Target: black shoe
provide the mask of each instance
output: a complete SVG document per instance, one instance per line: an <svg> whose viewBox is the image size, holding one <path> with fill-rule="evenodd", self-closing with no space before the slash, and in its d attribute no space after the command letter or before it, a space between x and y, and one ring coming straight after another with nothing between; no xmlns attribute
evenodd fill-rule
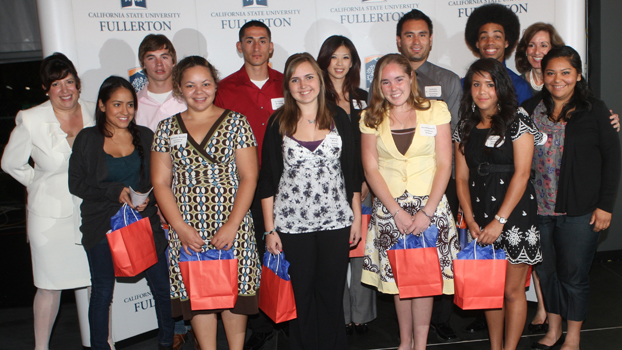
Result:
<svg viewBox="0 0 622 350"><path fill-rule="evenodd" d="M548 332L549 324L545 322L546 323L540 324L536 324L530 323L527 328L528 328L529 332L533 334L544 333Z"/></svg>
<svg viewBox="0 0 622 350"><path fill-rule="evenodd" d="M354 324L354 328L357 334L362 334L367 333L369 329L367 323L364 323L360 324Z"/></svg>
<svg viewBox="0 0 622 350"><path fill-rule="evenodd" d="M472 333L478 332L482 331L487 330L487 326L486 319L482 317L477 317L474 321L469 324L465 329L467 332Z"/></svg>
<svg viewBox="0 0 622 350"><path fill-rule="evenodd" d="M441 324L430 324L430 328L434 330L436 333L438 340L446 342L450 341L454 341L458 340L458 336L457 335L449 323L443 323Z"/></svg>
<svg viewBox="0 0 622 350"><path fill-rule="evenodd" d="M354 324L350 323L345 326L346 330L346 335L352 335L354 332Z"/></svg>
<svg viewBox="0 0 622 350"><path fill-rule="evenodd" d="M250 337L246 342L243 349L246 350L259 350L264 346L267 341L271 339L274 333L275 332L261 333L257 333L253 332Z"/></svg>
<svg viewBox="0 0 622 350"><path fill-rule="evenodd" d="M531 349L536 350L551 350L563 344L564 340L564 337L562 336L551 346L545 345L537 341L532 344Z"/></svg>

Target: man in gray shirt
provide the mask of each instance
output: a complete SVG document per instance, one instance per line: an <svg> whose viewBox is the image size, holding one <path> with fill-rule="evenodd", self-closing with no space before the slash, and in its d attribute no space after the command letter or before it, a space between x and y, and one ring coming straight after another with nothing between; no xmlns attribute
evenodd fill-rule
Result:
<svg viewBox="0 0 622 350"><path fill-rule="evenodd" d="M401 18L397 25L397 46L401 54L408 59L417 76L417 81L421 95L432 100L440 100L446 103L451 114L451 128L454 129L459 119L459 107L463 92L459 76L453 72L433 64L428 61L429 54L432 48L433 38L433 25L429 17L418 10L412 10ZM430 328L435 330L438 339L442 341L454 341L459 339L449 323L453 305L453 295L442 295L435 298ZM458 208L458 200L456 190L455 179L451 178L446 191L446 195L452 211L456 216ZM459 244L457 239L454 243L454 249L459 250Z"/></svg>

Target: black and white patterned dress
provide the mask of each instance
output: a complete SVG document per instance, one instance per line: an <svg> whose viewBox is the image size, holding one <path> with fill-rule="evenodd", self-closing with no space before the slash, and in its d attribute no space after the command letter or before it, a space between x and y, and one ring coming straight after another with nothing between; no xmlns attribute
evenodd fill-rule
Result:
<svg viewBox="0 0 622 350"><path fill-rule="evenodd" d="M333 230L351 226L354 218L352 210L348 202L340 160L342 148L342 140L336 128L333 128L318 147L313 152L288 136L283 137L283 143L282 147L284 167L274 202L275 227L278 232L295 234L322 231Z"/></svg>
<svg viewBox="0 0 622 350"><path fill-rule="evenodd" d="M542 142L543 135L539 131L531 119L523 109L519 108L514 121L507 132L512 142L507 142L508 138L496 147L489 147L495 144L489 140L488 133L490 129L482 129L472 128L468 142L465 146L465 156L467 164L470 170L469 183L471 202L476 222L483 228L493 220L503 202L507 190L514 172L493 172L483 176L477 173L478 166L483 163L499 165L514 165L513 142L526 132L534 135L534 141L537 145ZM537 202L533 185L529 180L524 194L508 218L502 233L494 244L496 250L502 248L506 251L507 259L512 264L523 263L533 265L542 261L540 246L540 233L537 226ZM452 138L456 142L460 142L463 137L463 123L459 123Z"/></svg>

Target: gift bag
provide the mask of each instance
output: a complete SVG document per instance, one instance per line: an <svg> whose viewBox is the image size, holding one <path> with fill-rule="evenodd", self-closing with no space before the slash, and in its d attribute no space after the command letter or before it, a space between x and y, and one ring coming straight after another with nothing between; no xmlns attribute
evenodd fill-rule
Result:
<svg viewBox="0 0 622 350"><path fill-rule="evenodd" d="M142 218L139 213L128 205L124 204L121 208L111 219L111 230L106 234L112 255L115 277L132 277L137 275L156 263L158 259L156 254L154 238L149 218Z"/></svg>
<svg viewBox="0 0 622 350"><path fill-rule="evenodd" d="M494 309L503 307L507 262L505 259L505 252L501 249L495 250L491 244L481 248L477 243L477 238L470 243L457 255L457 259L453 260L455 292L454 299L454 303L464 310L479 309Z"/></svg>
<svg viewBox="0 0 622 350"><path fill-rule="evenodd" d="M357 257L364 257L365 245L369 223L371 217L371 213L372 209L362 204L361 230L361 239L358 244L354 247L350 248L349 256L350 258Z"/></svg>
<svg viewBox="0 0 622 350"><path fill-rule="evenodd" d="M182 247L180 253L179 266L183 281L190 301L191 309L196 310L230 309L234 307L238 296L238 277L237 273L238 261L232 250L218 250L214 249L198 253L194 252L189 256Z"/></svg>
<svg viewBox="0 0 622 350"><path fill-rule="evenodd" d="M394 245L387 252L389 260L399 292L400 299L431 296L442 294L443 286L443 282L436 244L438 233L438 228L432 224L423 234L416 236L412 234L405 235Z"/></svg>
<svg viewBox="0 0 622 350"><path fill-rule="evenodd" d="M276 256L267 252L263 256L263 266L261 274L259 298L259 308L276 323L288 321L297 317L296 307L292 285L288 272L289 264L285 259L284 252Z"/></svg>
<svg viewBox="0 0 622 350"><path fill-rule="evenodd" d="M467 225L465 220L464 219L464 214L461 207L458 209L457 220L457 227L460 246L460 249L465 249L465 248L468 244L468 237L469 233Z"/></svg>

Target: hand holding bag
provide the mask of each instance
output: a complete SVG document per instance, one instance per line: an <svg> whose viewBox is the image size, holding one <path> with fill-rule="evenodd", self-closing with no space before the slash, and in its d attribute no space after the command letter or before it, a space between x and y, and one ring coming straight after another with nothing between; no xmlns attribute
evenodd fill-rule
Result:
<svg viewBox="0 0 622 350"><path fill-rule="evenodd" d="M132 277L137 275L156 263L158 259L156 254L154 238L149 218L142 218L140 214L125 203L121 208L111 219L111 230L107 233L107 237L113 260L114 269L116 277Z"/></svg>
<svg viewBox="0 0 622 350"><path fill-rule="evenodd" d="M365 252L365 247L367 235L368 228L371 216L372 209L362 204L361 228L361 239L358 244L354 247L350 248L349 255L350 258L357 257L363 257Z"/></svg>
<svg viewBox="0 0 622 350"><path fill-rule="evenodd" d="M267 252L263 258L263 266L261 276L259 296L259 308L276 323L288 321L297 317L295 300L290 278L288 274L289 262L286 262L284 252L275 256Z"/></svg>
<svg viewBox="0 0 622 350"><path fill-rule="evenodd" d="M188 255L182 247L180 253L179 266L183 281L190 300L191 310L200 310L229 309L234 308L238 295L238 284L237 275L238 261L232 250L218 250L214 249Z"/></svg>
<svg viewBox="0 0 622 350"><path fill-rule="evenodd" d="M502 308L504 302L505 282L507 266L507 262L505 259L505 252L501 249L495 250L492 245L481 247L477 244L477 239L475 239L458 254L458 259L453 260L455 290L454 303L464 310L479 309L493 309Z"/></svg>
<svg viewBox="0 0 622 350"><path fill-rule="evenodd" d="M411 234L405 235L393 246L387 252L389 260L399 292L400 298L404 299L409 298L424 297L438 295L442 294L443 286L443 282L436 244L438 233L438 228L434 224L419 236L416 236Z"/></svg>

